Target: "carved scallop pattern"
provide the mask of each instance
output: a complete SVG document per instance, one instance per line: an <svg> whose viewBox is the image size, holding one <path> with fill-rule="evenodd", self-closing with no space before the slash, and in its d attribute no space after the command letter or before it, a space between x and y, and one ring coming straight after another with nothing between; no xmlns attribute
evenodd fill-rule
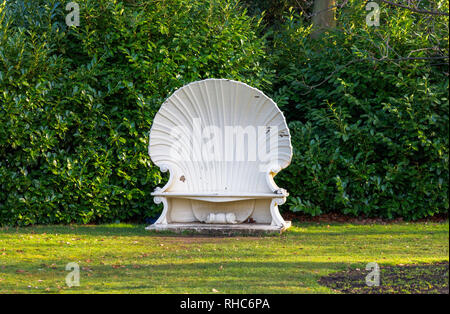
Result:
<svg viewBox="0 0 450 314"><path fill-rule="evenodd" d="M212 192L233 193L258 192L265 193L274 191L274 183L268 182L267 177L288 166L292 156L292 150L289 131L284 117L274 101L258 90L240 82L223 79L209 79L188 84L174 92L162 105L155 117L150 133L149 153L153 162L164 170L170 169L171 175L170 183L163 188L164 192ZM265 147L268 158L261 160L257 153L252 155L247 137L252 131L257 135L266 134L257 138L257 147ZM238 145L237 138L233 138L233 144L225 143L225 127L250 131L245 133L243 145ZM212 126L222 130L221 134L203 133L206 126ZM215 150L207 150L203 157L200 147L205 147L208 142ZM276 142L277 146L270 146L271 140ZM204 160L213 156L214 160Z"/></svg>

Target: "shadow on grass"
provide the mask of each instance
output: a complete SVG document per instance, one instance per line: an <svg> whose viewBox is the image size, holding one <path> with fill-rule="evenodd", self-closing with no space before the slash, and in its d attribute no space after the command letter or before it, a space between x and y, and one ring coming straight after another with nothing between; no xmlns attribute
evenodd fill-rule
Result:
<svg viewBox="0 0 450 314"><path fill-rule="evenodd" d="M168 237L183 237L220 238L229 238L230 236L224 235L218 235L200 234L194 231L186 231L181 233L177 233L172 231L151 231L145 230L146 225L124 224L110 224L108 225L57 225L43 226L43 225L23 227L4 227L0 228L0 234L45 234L78 235L103 236L119 236L123 237L130 236ZM231 235L231 236L246 237L250 238L255 237L277 237L277 234L257 235L239 234Z"/></svg>
<svg viewBox="0 0 450 314"><path fill-rule="evenodd" d="M0 227L0 234L41 234L45 233L58 234L88 235L95 236L122 236L120 237L133 236L164 237L187 237L191 238L195 237L208 238L228 238L231 236L221 235L210 235L200 234L191 231L189 232L177 233L169 231L148 231L144 228L148 225L127 224L124 223L120 224L84 225L62 225L15 227ZM431 231L424 229L415 230L415 225L424 226L420 223L400 224L393 227L379 229L384 225L363 225L359 226L342 224L332 225L331 228L339 228L347 226L351 228L337 231L330 230L326 225L318 225L315 223L307 224L304 223L300 224L293 224L295 228L291 228L281 235L282 237L299 236L315 237L334 236L346 236L385 235L439 235L448 234L448 224L446 230L435 230ZM280 237L276 234L257 235L237 234L233 236L253 238L272 237ZM306 230L313 226L315 230Z"/></svg>
<svg viewBox="0 0 450 314"><path fill-rule="evenodd" d="M447 228L440 230L427 230L427 225L421 222L407 223L401 223L393 225L384 225L380 224L368 225L356 225L340 223L330 225L324 224L317 225L316 223L302 223L294 224L294 226L299 228L292 228L288 230L286 234L296 235L317 236L323 237L324 236L329 236L376 235L404 235L408 234L413 235L418 235L449 234L449 228L448 221L444 222L435 223L432 225L440 225ZM339 231L335 231L332 229L340 229Z"/></svg>
<svg viewBox="0 0 450 314"><path fill-rule="evenodd" d="M283 293L313 286L319 286L318 279L327 273L349 269L349 264L328 262L247 262L228 261L224 262L162 264L156 265L134 264L112 265L90 265L87 272L80 263L81 270L80 275L82 283L80 287L72 288L73 292L104 290L109 291L137 290L158 291L162 290L172 292L204 293L211 292L213 287L221 292L250 292ZM64 286L65 277L68 272L64 270L64 265L59 264L53 269L48 269L44 272L40 271L43 267L41 263L28 264L9 264L2 270L5 275L12 273L14 280L4 280L1 287L2 291L17 291L29 289L30 281L35 285L49 287ZM36 279L43 279L44 283L38 284ZM21 269L22 273L16 273L17 269Z"/></svg>
<svg viewBox="0 0 450 314"><path fill-rule="evenodd" d="M61 234L85 235L100 236L138 236L147 235L152 234L145 230L146 225L126 224L105 224L103 225L42 225L22 227L4 227L0 228L0 234L44 234L42 233Z"/></svg>
<svg viewBox="0 0 450 314"><path fill-rule="evenodd" d="M359 231L355 230L347 230L342 232L322 231L324 232L293 231L289 234L296 235L301 235L311 237L337 236L363 236L368 235L366 236L373 235L393 235L391 236L400 235L429 235L448 234L450 230L436 230L432 231L422 230L387 230L383 231L379 230L372 230L364 228L364 229Z"/></svg>

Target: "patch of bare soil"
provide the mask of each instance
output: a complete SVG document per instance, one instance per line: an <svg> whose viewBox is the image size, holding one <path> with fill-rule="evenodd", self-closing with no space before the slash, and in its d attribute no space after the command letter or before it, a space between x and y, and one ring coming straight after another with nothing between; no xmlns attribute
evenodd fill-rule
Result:
<svg viewBox="0 0 450 314"><path fill-rule="evenodd" d="M449 262L439 262L441 263L410 265L380 266L380 285L371 287L366 284L366 277L370 271L354 269L335 273L319 278L320 284L331 288L336 291L349 294L449 294Z"/></svg>

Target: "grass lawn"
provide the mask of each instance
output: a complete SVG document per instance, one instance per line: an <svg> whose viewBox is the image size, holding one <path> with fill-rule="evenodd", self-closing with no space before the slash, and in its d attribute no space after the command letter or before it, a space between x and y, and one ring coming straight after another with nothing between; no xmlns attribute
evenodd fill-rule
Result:
<svg viewBox="0 0 450 314"><path fill-rule="evenodd" d="M144 225L117 224L93 226L39 226L20 228L0 228L0 293L225 293L334 293L331 289L317 283L321 276L351 268L364 270L367 262L377 262L382 265L440 262L449 260L449 223L405 223L381 225L325 224L310 223L296 224L282 236L221 238L150 233L144 230ZM81 269L80 287L68 288L65 283L66 272L65 267L68 262L77 262Z"/></svg>

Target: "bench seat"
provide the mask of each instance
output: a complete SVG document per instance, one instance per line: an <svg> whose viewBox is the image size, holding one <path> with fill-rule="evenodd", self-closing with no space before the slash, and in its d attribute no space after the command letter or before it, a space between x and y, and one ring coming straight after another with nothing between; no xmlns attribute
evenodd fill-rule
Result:
<svg viewBox="0 0 450 314"><path fill-rule="evenodd" d="M150 195L155 196L171 198L180 198L198 200L206 201L211 202L227 202L244 200L257 199L270 199L283 197L287 197L288 193L284 191L280 193L257 193L247 192L236 193L214 192L205 192L201 193L191 192L154 192Z"/></svg>

